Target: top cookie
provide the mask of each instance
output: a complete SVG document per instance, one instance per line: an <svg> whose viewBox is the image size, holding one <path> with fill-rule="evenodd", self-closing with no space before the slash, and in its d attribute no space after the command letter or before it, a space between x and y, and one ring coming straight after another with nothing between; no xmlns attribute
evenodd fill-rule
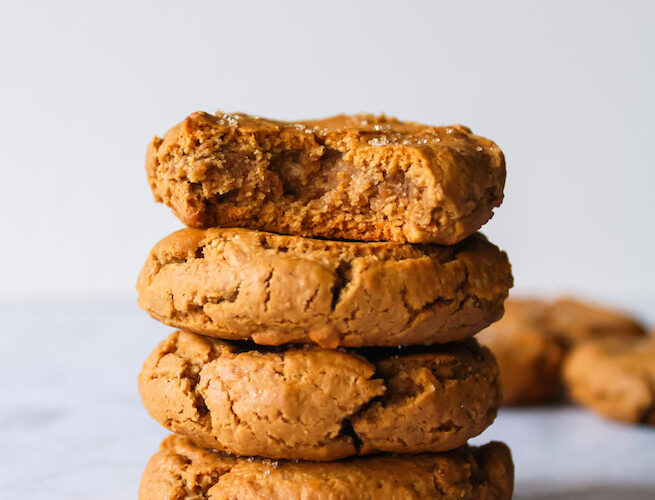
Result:
<svg viewBox="0 0 655 500"><path fill-rule="evenodd" d="M241 227L298 236L371 241L453 244L476 232L492 215L492 210L502 202L505 177L505 158L498 146L490 140L474 135L465 126L435 127L373 115L337 116L323 120L292 123L275 121L239 114L211 114L196 112L169 130L162 139L156 136L146 150L146 171L156 201L166 203L186 225L197 228L220 227Z"/></svg>

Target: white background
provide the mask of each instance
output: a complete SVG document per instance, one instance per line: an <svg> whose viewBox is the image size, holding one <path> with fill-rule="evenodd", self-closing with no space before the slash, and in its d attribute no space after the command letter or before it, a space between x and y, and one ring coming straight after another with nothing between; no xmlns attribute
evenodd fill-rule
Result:
<svg viewBox="0 0 655 500"><path fill-rule="evenodd" d="M508 166L506 201L483 231L510 253L518 291L554 294L565 290L618 304L655 322L655 155L655 2L546 1L334 1L150 2L141 1L0 1L0 402L0 490L10 498L134 498L142 469L166 431L148 417L137 394L136 376L147 353L170 331L137 309L133 284L150 246L180 225L167 208L153 203L143 168L146 143L195 110L241 111L282 119L311 118L344 112L381 112L431 124L464 123L504 148ZM580 408L554 407L522 410L503 409L496 423L476 440L502 439L511 446L516 464L518 500L639 500L653 497L652 457L655 435L652 430L603 421Z"/></svg>
<svg viewBox="0 0 655 500"><path fill-rule="evenodd" d="M654 319L655 277L654 125L655 109L655 2L550 1L546 2L377 1L283 2L2 2L0 9L0 189L1 245L0 299L124 296L131 301L136 275L151 245L180 225L167 208L153 203L143 169L145 147L154 134L161 134L194 110L240 111L283 119L312 118L343 112L384 112L401 118L436 124L461 122L497 142L506 152L508 171L506 201L483 231L511 255L518 291L577 292L616 303Z"/></svg>

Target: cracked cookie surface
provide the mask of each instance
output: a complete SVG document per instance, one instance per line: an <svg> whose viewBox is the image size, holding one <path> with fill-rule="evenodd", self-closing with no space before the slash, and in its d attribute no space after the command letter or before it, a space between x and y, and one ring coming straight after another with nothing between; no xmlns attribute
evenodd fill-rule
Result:
<svg viewBox="0 0 655 500"><path fill-rule="evenodd" d="M139 492L139 500L164 499L193 500L350 500L373 499L408 500L510 500L512 496L514 469L510 451L504 443L492 442L480 447L464 446L452 452L406 456L378 456L323 463L275 461L253 458L239 458L198 448L186 439L178 436L169 436L163 442L159 450L150 460L142 476Z"/></svg>
<svg viewBox="0 0 655 500"><path fill-rule="evenodd" d="M490 140L475 135L465 126L434 127L375 115L337 116L323 120L289 123L236 114L196 112L169 130L162 139L155 137L146 151L146 169L149 183L156 200L170 206L183 223L191 227L242 227L298 236L371 241L453 244L476 232L492 215L493 209L501 204L505 179L505 160L500 148Z"/></svg>
<svg viewBox="0 0 655 500"><path fill-rule="evenodd" d="M500 401L498 369L493 356L473 339L460 343L429 347L389 348L364 348L356 350L328 350L312 346L296 347L261 348L251 343L222 341L187 332L174 332L154 350L145 362L139 378L139 387L145 407L153 417L171 431L186 436L200 446L238 455L321 461L334 460L354 455L380 452L409 453L434 452L454 449L481 432L494 421Z"/></svg>
<svg viewBox="0 0 655 500"><path fill-rule="evenodd" d="M621 421L655 425L655 336L637 337L613 336L582 342L572 351L565 364L564 375L567 390L574 400L604 416Z"/></svg>
<svg viewBox="0 0 655 500"><path fill-rule="evenodd" d="M506 255L479 233L454 246L420 245L331 241L279 235L248 230L211 228L207 230L185 229L172 234L158 243L148 257L138 279L139 305L156 319L168 325L215 337L234 340L249 339L265 346L285 343L315 343L324 347L445 343L469 337L502 316L504 301L512 284L511 269Z"/></svg>

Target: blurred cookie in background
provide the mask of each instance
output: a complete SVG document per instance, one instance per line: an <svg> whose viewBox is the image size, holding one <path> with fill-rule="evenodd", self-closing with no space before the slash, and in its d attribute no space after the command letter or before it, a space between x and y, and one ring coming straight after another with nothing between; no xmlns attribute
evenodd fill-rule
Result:
<svg viewBox="0 0 655 500"><path fill-rule="evenodd" d="M501 320L479 333L476 338L483 344L488 346L496 357L500 370L504 405L521 405L538 404L555 400L560 393L560 370L565 351L561 341L547 330L541 319L547 306L546 302L536 299L511 299L505 303L505 314Z"/></svg>
<svg viewBox="0 0 655 500"><path fill-rule="evenodd" d="M609 337L628 338L639 338L646 335L646 330L637 320L625 313L609 308L592 304L568 297L563 297L551 302L535 298L509 298L505 304L505 314L502 319L481 332L477 337L481 343L488 346L496 356L500 368L504 405L531 405L551 403L559 399L562 392L561 370L564 360L570 350L579 344L588 340Z"/></svg>
<svg viewBox="0 0 655 500"><path fill-rule="evenodd" d="M569 394L575 401L608 418L626 422L655 425L655 336L635 337L608 336L598 339L585 341L572 350L564 365L564 379Z"/></svg>
<svg viewBox="0 0 655 500"><path fill-rule="evenodd" d="M545 308L542 320L549 329L556 332L558 336L568 347L572 347L582 341L607 336L643 336L647 333L645 327L629 314L612 308L580 301L570 297L564 297L558 299Z"/></svg>

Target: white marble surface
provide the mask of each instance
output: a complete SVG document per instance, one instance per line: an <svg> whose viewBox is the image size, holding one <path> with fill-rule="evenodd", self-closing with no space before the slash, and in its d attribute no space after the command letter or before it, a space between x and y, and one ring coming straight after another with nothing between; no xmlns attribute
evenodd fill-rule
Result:
<svg viewBox="0 0 655 500"><path fill-rule="evenodd" d="M0 310L0 498L67 499L78 498L111 499L134 498L142 469L166 432L150 419L140 404L136 386L136 377L143 359L169 329L156 323L130 303L106 301L86 304L1 304ZM516 499L596 500L631 500L655 498L655 429L625 426L604 421L580 409L560 407L528 410L503 410L494 425L474 441L479 443L494 439L506 441L513 450L517 474Z"/></svg>

